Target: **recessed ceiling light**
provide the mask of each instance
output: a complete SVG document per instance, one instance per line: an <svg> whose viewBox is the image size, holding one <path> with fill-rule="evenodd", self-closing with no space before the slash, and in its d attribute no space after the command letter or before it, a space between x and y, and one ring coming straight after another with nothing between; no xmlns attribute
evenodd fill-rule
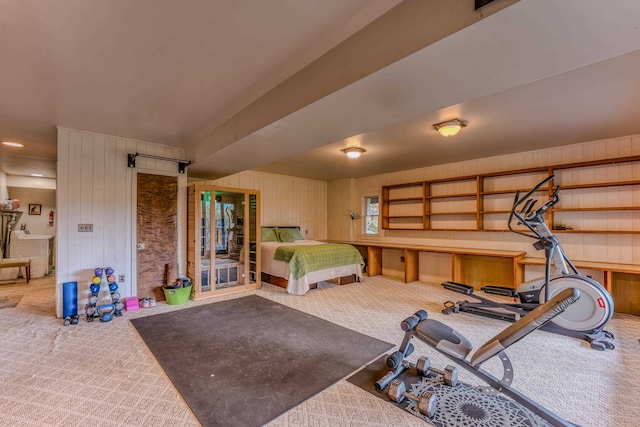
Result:
<svg viewBox="0 0 640 427"><path fill-rule="evenodd" d="M43 177L43 174L39 174L33 173L29 175L32 175L30 176L37 177Z"/></svg>
<svg viewBox="0 0 640 427"><path fill-rule="evenodd" d="M5 145L15 147L24 147L24 145L20 143L5 141L3 141L2 144Z"/></svg>

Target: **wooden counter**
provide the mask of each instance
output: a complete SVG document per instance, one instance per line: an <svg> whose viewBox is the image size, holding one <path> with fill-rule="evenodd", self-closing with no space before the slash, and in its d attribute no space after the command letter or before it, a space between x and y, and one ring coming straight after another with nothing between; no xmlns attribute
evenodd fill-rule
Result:
<svg viewBox="0 0 640 427"><path fill-rule="evenodd" d="M419 281L420 271L419 253L423 252L447 254L451 255L450 278L449 280L473 286L477 289L486 285L506 286L516 288L524 281L525 265L545 266L545 258L526 257L525 252L482 249L399 244L370 241L334 241L338 243L346 243L357 247L366 248L367 258L367 275L372 276L383 274L383 249L391 249L403 251L404 263L404 282ZM571 260L578 269L604 271L603 285L613 298L616 312L640 315L640 265ZM424 270L429 265L422 265Z"/></svg>
<svg viewBox="0 0 640 427"><path fill-rule="evenodd" d="M382 274L382 249L396 249L404 252L404 282L411 282L419 279L419 252L451 254L451 281L463 283L478 287L489 284L515 287L524 280L524 266L519 261L525 257L526 252L463 248L444 247L361 241L336 241L336 243L347 243L357 247L365 247L367 251L367 275L372 276Z"/></svg>

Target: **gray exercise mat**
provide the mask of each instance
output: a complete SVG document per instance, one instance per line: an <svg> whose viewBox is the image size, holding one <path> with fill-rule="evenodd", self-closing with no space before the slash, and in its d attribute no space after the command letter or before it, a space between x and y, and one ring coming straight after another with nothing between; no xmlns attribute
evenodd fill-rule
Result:
<svg viewBox="0 0 640 427"><path fill-rule="evenodd" d="M393 345L361 334L305 313L257 296L250 296L132 320L134 325L167 374L199 420L205 426L261 426L294 407L365 365L393 347Z"/></svg>

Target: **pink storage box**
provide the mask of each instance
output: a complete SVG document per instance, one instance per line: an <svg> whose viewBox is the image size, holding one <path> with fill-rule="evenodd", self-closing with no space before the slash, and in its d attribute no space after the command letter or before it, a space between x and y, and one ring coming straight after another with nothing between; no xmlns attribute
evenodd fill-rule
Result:
<svg viewBox="0 0 640 427"><path fill-rule="evenodd" d="M140 308L138 298L134 296L130 297L127 297L123 298L123 301L125 310L130 311L138 310Z"/></svg>

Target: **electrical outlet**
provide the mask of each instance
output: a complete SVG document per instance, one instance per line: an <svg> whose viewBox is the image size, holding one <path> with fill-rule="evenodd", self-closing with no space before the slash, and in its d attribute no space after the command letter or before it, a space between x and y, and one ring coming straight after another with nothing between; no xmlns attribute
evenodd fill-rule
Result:
<svg viewBox="0 0 640 427"><path fill-rule="evenodd" d="M119 277L119 282L124 282L125 280L125 276L124 274L120 274Z"/></svg>
<svg viewBox="0 0 640 427"><path fill-rule="evenodd" d="M93 232L93 224L78 224L78 232Z"/></svg>
<svg viewBox="0 0 640 427"><path fill-rule="evenodd" d="M401 256L400 259L401 262L405 262L405 257L403 256Z"/></svg>

